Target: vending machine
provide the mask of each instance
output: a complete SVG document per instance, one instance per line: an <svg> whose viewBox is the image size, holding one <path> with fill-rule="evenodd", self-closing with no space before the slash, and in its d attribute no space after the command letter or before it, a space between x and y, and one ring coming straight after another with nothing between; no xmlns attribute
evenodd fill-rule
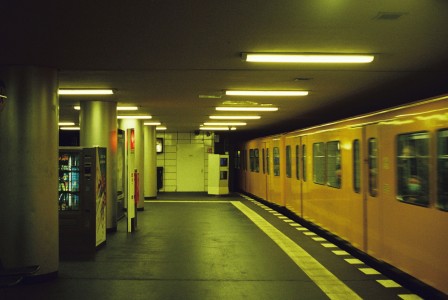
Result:
<svg viewBox="0 0 448 300"><path fill-rule="evenodd" d="M98 248L106 242L106 205L107 201L106 188L106 148L95 147L93 148L73 148L61 147L59 151L59 241L60 255L61 259L82 258L92 258Z"/></svg>

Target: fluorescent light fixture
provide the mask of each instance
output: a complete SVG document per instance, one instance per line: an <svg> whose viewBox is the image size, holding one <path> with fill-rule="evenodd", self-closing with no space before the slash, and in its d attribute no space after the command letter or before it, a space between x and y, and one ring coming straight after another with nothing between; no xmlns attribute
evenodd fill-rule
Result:
<svg viewBox="0 0 448 300"><path fill-rule="evenodd" d="M276 111L279 109L276 107L232 107L228 106L230 107L216 107L216 110L219 111Z"/></svg>
<svg viewBox="0 0 448 300"><path fill-rule="evenodd" d="M205 122L204 125L207 126L244 126L248 124L244 122L243 122Z"/></svg>
<svg viewBox="0 0 448 300"><path fill-rule="evenodd" d="M156 126L161 125L161 122L144 122L144 125L151 126Z"/></svg>
<svg viewBox="0 0 448 300"><path fill-rule="evenodd" d="M59 121L58 126L73 126L76 124L73 122L60 122Z"/></svg>
<svg viewBox="0 0 448 300"><path fill-rule="evenodd" d="M233 131L237 129L236 127L231 127L230 130Z"/></svg>
<svg viewBox="0 0 448 300"><path fill-rule="evenodd" d="M61 127L58 129L63 130L70 130L74 131L78 130L79 132L80 128L81 127Z"/></svg>
<svg viewBox="0 0 448 300"><path fill-rule="evenodd" d="M211 119L218 120L254 120L261 119L261 117L259 116L223 116L219 116L213 115L208 117Z"/></svg>
<svg viewBox="0 0 448 300"><path fill-rule="evenodd" d="M134 111L138 110L138 107L136 106L117 106L117 111ZM80 106L79 105L75 105L77 106L74 106L75 111L76 110L80 110Z"/></svg>
<svg viewBox="0 0 448 300"><path fill-rule="evenodd" d="M138 107L136 106L117 106L117 111L134 111L138 110Z"/></svg>
<svg viewBox="0 0 448 300"><path fill-rule="evenodd" d="M114 94L113 90L111 89L59 89L58 92L59 95L110 95Z"/></svg>
<svg viewBox="0 0 448 300"><path fill-rule="evenodd" d="M310 54L302 53L304 54L299 54L261 53L242 53L242 57L244 61L251 62L262 62L285 63L371 63L374 59L374 55L360 55L338 54Z"/></svg>
<svg viewBox="0 0 448 300"><path fill-rule="evenodd" d="M304 96L308 95L309 91L285 91L277 90L278 91L271 90L273 91L265 90L227 90L226 89L225 94L229 96Z"/></svg>
<svg viewBox="0 0 448 300"><path fill-rule="evenodd" d="M152 119L152 116L148 115L131 115L127 116L117 116L118 119Z"/></svg>
<svg viewBox="0 0 448 300"><path fill-rule="evenodd" d="M217 131L228 131L229 129L229 127L215 127L203 126L198 129L202 130Z"/></svg>
<svg viewBox="0 0 448 300"><path fill-rule="evenodd" d="M156 130L159 131L167 130L167 127L163 126L158 126L157 125Z"/></svg>

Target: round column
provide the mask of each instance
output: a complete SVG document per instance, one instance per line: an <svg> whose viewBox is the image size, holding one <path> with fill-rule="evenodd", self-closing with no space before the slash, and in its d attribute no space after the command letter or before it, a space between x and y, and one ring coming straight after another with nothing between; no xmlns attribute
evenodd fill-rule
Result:
<svg viewBox="0 0 448 300"><path fill-rule="evenodd" d="M108 231L113 231L117 229L117 141L117 106L116 102L102 101L82 101L80 113L80 145L83 147L107 147L107 161L106 182L107 186L106 195L107 199L106 212L106 227Z"/></svg>
<svg viewBox="0 0 448 300"><path fill-rule="evenodd" d="M7 96L7 103L0 115L0 258L5 267L20 267L30 265L39 265L40 269L37 275L53 276L57 274L59 260L58 197L58 101L57 91L58 87L57 73L56 69L35 67L20 67L0 68L0 78L5 84Z"/></svg>
<svg viewBox="0 0 448 300"><path fill-rule="evenodd" d="M144 185L144 197L150 199L155 199L157 196L157 164L156 141L156 126L144 126L144 176L145 180Z"/></svg>

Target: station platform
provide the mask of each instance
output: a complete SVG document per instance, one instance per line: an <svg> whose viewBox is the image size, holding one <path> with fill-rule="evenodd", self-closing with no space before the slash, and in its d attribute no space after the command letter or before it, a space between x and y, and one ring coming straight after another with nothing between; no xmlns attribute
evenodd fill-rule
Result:
<svg viewBox="0 0 448 300"><path fill-rule="evenodd" d="M249 197L237 194L229 196L210 196L205 193L161 193L156 200L145 201L145 210L138 213L138 230L127 234L125 219L119 220L117 232L107 234L107 245L98 251L94 260L84 261L61 261L58 278L47 282L22 284L0 289L0 299L219 299L422 299L418 295L394 281L324 238L281 213Z"/></svg>

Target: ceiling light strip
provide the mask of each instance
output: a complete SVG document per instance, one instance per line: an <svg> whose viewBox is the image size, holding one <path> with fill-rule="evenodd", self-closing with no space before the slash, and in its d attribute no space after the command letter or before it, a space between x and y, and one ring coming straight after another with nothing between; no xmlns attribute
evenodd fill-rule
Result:
<svg viewBox="0 0 448 300"><path fill-rule="evenodd" d="M257 120L262 118L259 116L243 116L245 115L239 116L222 116L213 115L209 116L210 119L219 120Z"/></svg>
<svg viewBox="0 0 448 300"><path fill-rule="evenodd" d="M216 110L219 111L276 111L279 109L276 107L216 107Z"/></svg>
<svg viewBox="0 0 448 300"><path fill-rule="evenodd" d="M248 124L244 122L243 122L206 122L205 121L204 126L244 126Z"/></svg>
<svg viewBox="0 0 448 300"><path fill-rule="evenodd" d="M308 91L278 91L271 90L273 91L263 90L227 90L226 89L225 94L229 96L304 96L308 95Z"/></svg>
<svg viewBox="0 0 448 300"><path fill-rule="evenodd" d="M111 89L59 89L58 92L59 95L110 95L114 94L113 90Z"/></svg>
<svg viewBox="0 0 448 300"><path fill-rule="evenodd" d="M261 62L284 63L371 63L374 59L374 55L363 55L359 54L355 55L343 54L301 54L259 53L242 53L242 57L244 61L251 62Z"/></svg>

